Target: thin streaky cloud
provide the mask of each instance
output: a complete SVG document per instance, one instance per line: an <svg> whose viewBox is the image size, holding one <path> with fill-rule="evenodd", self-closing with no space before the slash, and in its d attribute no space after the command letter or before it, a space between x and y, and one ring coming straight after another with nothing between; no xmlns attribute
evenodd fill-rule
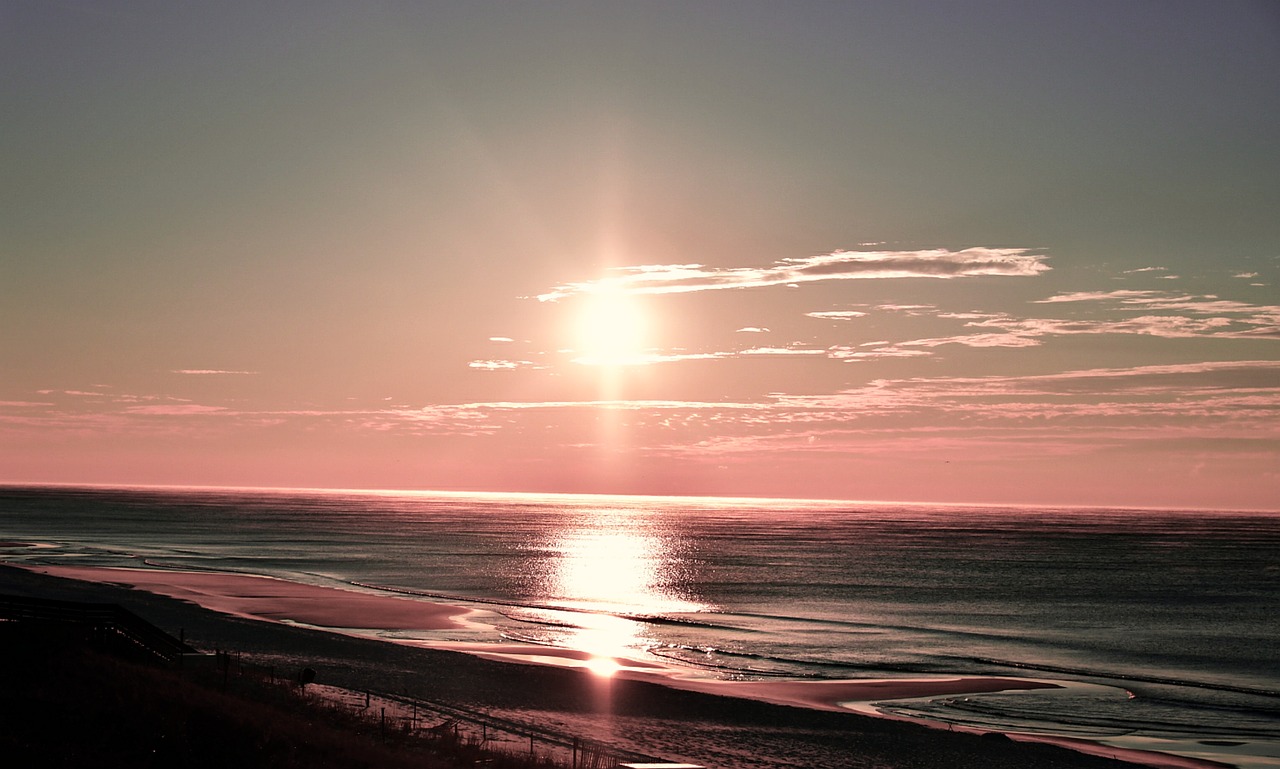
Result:
<svg viewBox="0 0 1280 769"><path fill-rule="evenodd" d="M698 264L646 265L615 268L605 278L564 284L536 297L540 301L555 301L579 294L590 293L661 294L799 284L809 282L856 279L933 278L945 279L987 276L1023 277L1034 276L1050 269L1044 262L1047 256L1022 248L971 248L958 251L939 249L911 251L840 251L809 257L784 259L766 267L713 268Z"/></svg>
<svg viewBox="0 0 1280 769"><path fill-rule="evenodd" d="M861 311L847 310L841 311L818 311L805 313L806 316L820 319L839 320L846 320L864 317L869 313Z"/></svg>
<svg viewBox="0 0 1280 769"><path fill-rule="evenodd" d="M210 414L220 414L227 411L224 407L193 404L168 404L166 405L153 405L128 407L122 411L127 414L144 415L171 416L186 416Z"/></svg>
<svg viewBox="0 0 1280 769"><path fill-rule="evenodd" d="M254 371L234 370L208 369L182 369L178 370L173 370L169 373L184 375L195 375L199 376L206 375L255 375L259 373Z"/></svg>
<svg viewBox="0 0 1280 769"><path fill-rule="evenodd" d="M1041 344L1033 334L1022 333L1015 331L1001 333L986 333L962 335L914 340L898 343L895 347L934 347L953 344L979 348L1000 347L1028 347L1037 346Z"/></svg>
<svg viewBox="0 0 1280 769"><path fill-rule="evenodd" d="M1248 279L1257 278L1260 274L1256 272L1241 272L1233 275L1233 277L1241 279Z"/></svg>
<svg viewBox="0 0 1280 769"><path fill-rule="evenodd" d="M1114 300L1125 301L1154 296L1162 293L1154 290L1117 290L1113 291L1091 291L1062 293L1040 300L1034 300L1033 303L1040 304Z"/></svg>
<svg viewBox="0 0 1280 769"><path fill-rule="evenodd" d="M879 304L875 309L888 312L898 312L917 315L925 313L932 313L936 311L936 306L924 304Z"/></svg>
<svg viewBox="0 0 1280 769"><path fill-rule="evenodd" d="M758 347L744 350L736 354L746 356L783 356L806 355L826 355L826 350L807 348L771 347Z"/></svg>
<svg viewBox="0 0 1280 769"><path fill-rule="evenodd" d="M1232 328L1237 323L1231 319L1220 317L1195 318L1173 315L1151 315L1116 321L1038 319L977 321L967 325L976 327L995 328L1029 337L1110 334L1151 336L1165 338L1214 337L1230 338L1247 337L1268 337L1280 335L1280 329L1269 323L1255 323L1251 320L1239 321L1252 327L1246 328Z"/></svg>
<svg viewBox="0 0 1280 769"><path fill-rule="evenodd" d="M1195 295L1156 291L1113 291L1061 294L1036 303L1110 302L1118 309L1148 313L1165 312L1170 315L1149 315L1117 321L1035 319L1017 320L1005 317L967 323L972 327L995 327L1030 335L1051 334L1127 333L1167 337L1206 336L1233 338L1280 337L1280 305L1260 305L1233 300L1224 300L1213 294Z"/></svg>
<svg viewBox="0 0 1280 769"><path fill-rule="evenodd" d="M520 368L535 367L534 363L530 361L500 360L473 360L467 364L472 369L491 371L508 370L512 370Z"/></svg>
<svg viewBox="0 0 1280 769"><path fill-rule="evenodd" d="M834 359L853 362L887 358L899 358L922 357L933 354L923 350L907 349L897 346L892 346L869 350L863 350L837 346L828 350L827 355Z"/></svg>
<svg viewBox="0 0 1280 769"><path fill-rule="evenodd" d="M936 313L936 317L940 318L966 320L975 320L990 319L1002 317L1001 313L987 312L970 311L968 312L942 312Z"/></svg>
<svg viewBox="0 0 1280 769"><path fill-rule="evenodd" d="M51 395L58 394L75 397L86 397L105 398L109 396L102 392L77 390L56 390L45 389L37 391L37 394L46 395Z"/></svg>
<svg viewBox="0 0 1280 769"><path fill-rule="evenodd" d="M736 328L736 333L768 333L770 329L763 327L753 327L749 326L737 329Z"/></svg>
<svg viewBox="0 0 1280 769"><path fill-rule="evenodd" d="M770 409L770 403L758 402L660 400L603 400L521 401L474 402L454 405L428 406L420 411L427 413L477 412L494 410L507 411L516 411L558 409L596 409L633 411L650 409L657 410L710 410L761 411Z"/></svg>

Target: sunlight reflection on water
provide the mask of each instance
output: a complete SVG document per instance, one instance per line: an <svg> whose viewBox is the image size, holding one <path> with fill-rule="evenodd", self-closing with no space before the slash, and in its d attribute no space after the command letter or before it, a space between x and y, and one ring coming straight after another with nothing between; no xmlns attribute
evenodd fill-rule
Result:
<svg viewBox="0 0 1280 769"><path fill-rule="evenodd" d="M686 573L685 547L678 536L666 531L659 520L634 509L599 508L566 519L565 525L553 535L542 551L545 561L540 588L551 604L575 610L565 644L599 656L626 655L646 646L646 625L627 616L653 616L705 611L711 608L682 594L679 586Z"/></svg>

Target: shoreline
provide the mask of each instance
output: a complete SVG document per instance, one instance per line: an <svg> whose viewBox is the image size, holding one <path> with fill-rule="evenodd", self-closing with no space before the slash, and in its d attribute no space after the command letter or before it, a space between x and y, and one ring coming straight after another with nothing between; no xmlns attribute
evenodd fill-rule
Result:
<svg viewBox="0 0 1280 769"><path fill-rule="evenodd" d="M211 610L243 618L296 623L334 631L349 630L374 630L388 628L429 631L463 627L456 618L471 613L469 609L450 605L305 584L267 576L206 571L194 571L146 568L60 566L9 564L18 568L65 578L121 585L190 602Z"/></svg>
<svg viewBox="0 0 1280 769"><path fill-rule="evenodd" d="M330 632L388 629L432 631L463 627L456 618L471 613L469 609L442 603L298 583L266 576L180 570L110 567L47 566L13 564L20 568L57 577L122 586L190 602L212 611L248 619L303 625ZM378 638L384 642L455 651L507 663L561 666L590 671L596 675L645 681L708 694L741 697L782 705L850 713L842 702L868 702L1016 690L1060 688L1058 684L1034 679L974 676L885 679L731 681L693 676L683 667L621 657L602 657L583 650L526 643L439 642ZM600 661L609 663L602 671Z"/></svg>
<svg viewBox="0 0 1280 769"><path fill-rule="evenodd" d="M730 681L690 676L688 669L625 658L611 658L606 675L592 674L593 664L600 659L582 650L517 643L437 642L375 638L371 642L462 654L508 666L567 668L597 689L633 682L726 699L744 699L778 706L907 723L941 732L954 730L978 735L998 732L897 717L879 712L869 704L904 699L1060 687L1054 682L1033 679L972 676L944 676L923 678L798 681ZM5 564L34 574L164 596L220 614L253 622L304 628L369 640L371 636L360 629L442 630L462 627L470 609L442 603L297 583L265 576L156 569ZM1091 741L1014 733L1003 735L1021 741L1054 744L1077 753L1124 758L1129 762L1180 769L1231 766L1227 764L1157 752L1125 749ZM358 610L359 622L351 615Z"/></svg>

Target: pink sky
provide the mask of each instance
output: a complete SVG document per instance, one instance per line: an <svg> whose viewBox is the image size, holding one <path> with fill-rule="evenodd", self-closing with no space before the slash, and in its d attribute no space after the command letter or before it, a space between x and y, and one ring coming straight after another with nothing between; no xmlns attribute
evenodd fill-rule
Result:
<svg viewBox="0 0 1280 769"><path fill-rule="evenodd" d="M662 4L423 5L419 8L227 4L200 10L120 4L107 11L45 5L6 11L0 57L15 81L0 106L15 124L2 150L7 188L0 215L0 481L733 495L918 501L1280 508L1280 169L1273 143L1280 126L1280 34L1259 6L1073 4L1065 8L930 5L927 14L878 5Z"/></svg>

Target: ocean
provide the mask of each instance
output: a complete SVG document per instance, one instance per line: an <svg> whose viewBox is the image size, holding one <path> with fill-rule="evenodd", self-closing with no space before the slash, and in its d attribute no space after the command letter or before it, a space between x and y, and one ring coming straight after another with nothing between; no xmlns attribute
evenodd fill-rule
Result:
<svg viewBox="0 0 1280 769"><path fill-rule="evenodd" d="M1280 767L1280 514L1255 512L916 505L848 502L583 496L0 486L0 541L41 543L41 548L0 548L0 559L17 563L215 571L269 576L322 586L423 597L477 610L465 628L433 632L364 631L399 642L528 642L661 661L694 675L731 679L833 679L989 675L1052 679L1063 688L930 698L857 706L883 713L981 728L1090 739L1114 746L1166 751L1248 767Z"/></svg>

